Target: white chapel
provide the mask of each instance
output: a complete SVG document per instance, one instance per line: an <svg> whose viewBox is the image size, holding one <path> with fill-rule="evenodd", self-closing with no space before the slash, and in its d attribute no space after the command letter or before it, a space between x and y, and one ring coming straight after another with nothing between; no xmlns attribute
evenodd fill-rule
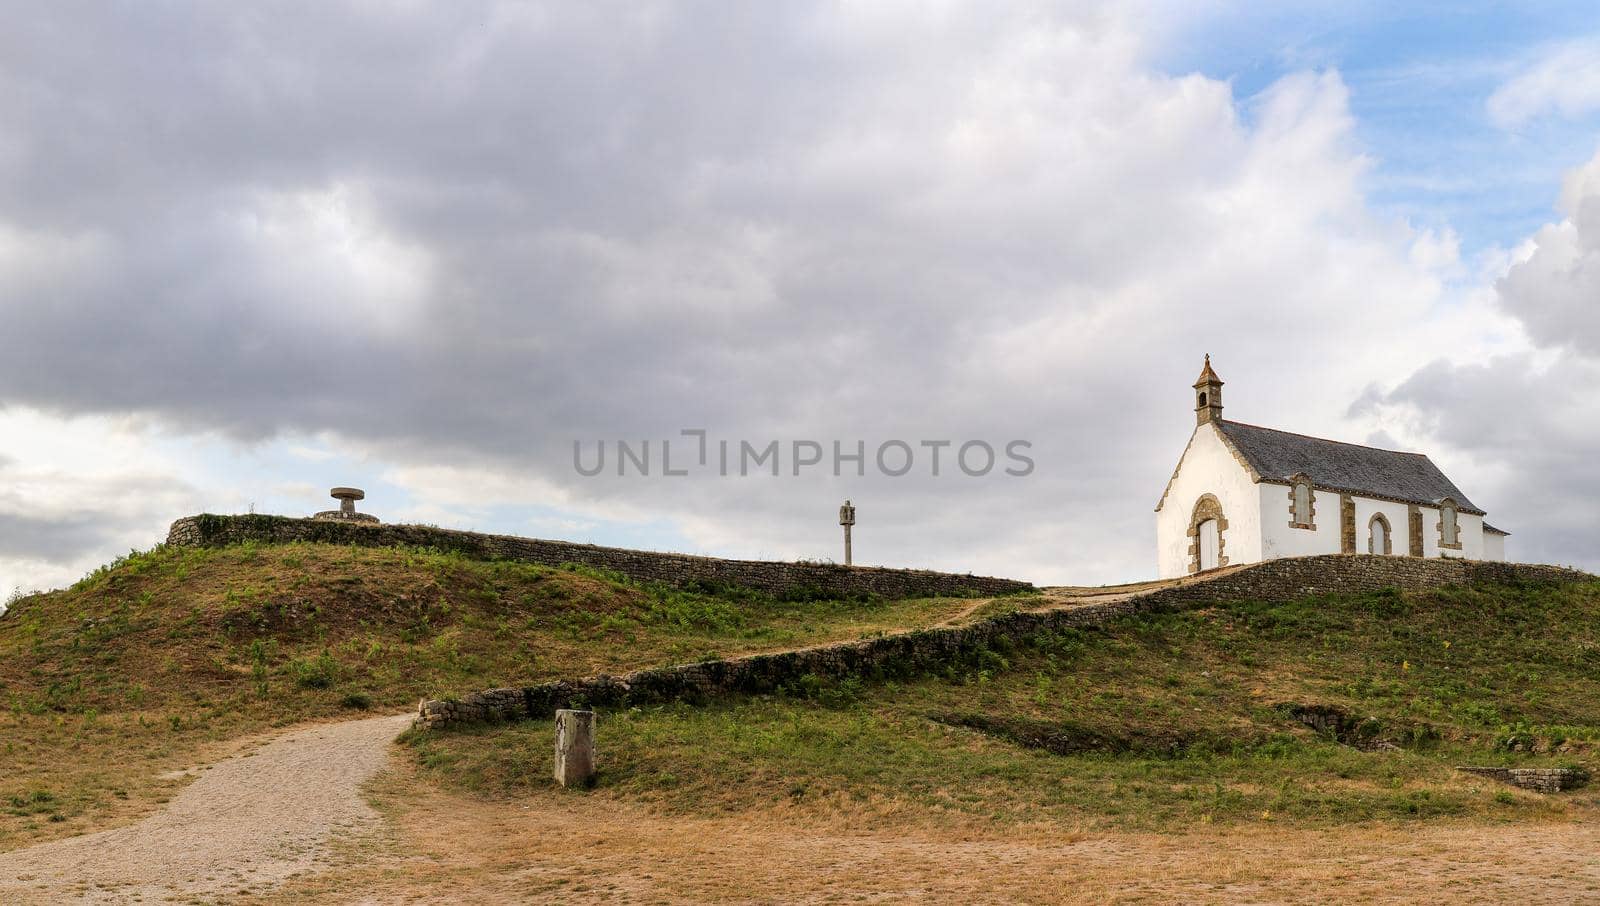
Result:
<svg viewBox="0 0 1600 906"><path fill-rule="evenodd" d="M1197 425L1156 508L1159 573L1167 579L1218 567L1283 557L1345 553L1503 560L1506 533L1484 522L1485 512L1472 503L1425 454L1385 450L1318 438L1222 419L1222 382L1207 358L1194 388Z"/></svg>

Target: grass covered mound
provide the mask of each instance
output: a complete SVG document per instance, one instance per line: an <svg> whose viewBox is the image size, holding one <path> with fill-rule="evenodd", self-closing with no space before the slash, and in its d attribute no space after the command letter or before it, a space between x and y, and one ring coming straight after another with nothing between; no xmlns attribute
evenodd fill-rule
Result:
<svg viewBox="0 0 1600 906"><path fill-rule="evenodd" d="M1021 823L1173 830L1208 822L1324 823L1451 816L1502 819L1590 814L1600 800L1595 787L1547 798L1456 772L1456 764L1595 766L1600 729L1600 584L1558 586L1496 586L1311 598L1284 604L1233 602L1202 610L1129 618L1094 630L1057 633L1018 650L985 651L937 676L837 683L803 682L783 695L602 713L598 734L602 773L598 794L648 801L669 812L696 813L778 808L826 812L832 820ZM555 795L549 780L550 725L535 722L452 733L413 733L409 738L425 771L438 782L492 796Z"/></svg>
<svg viewBox="0 0 1600 906"><path fill-rule="evenodd" d="M0 619L0 849L87 828L148 806L178 782L156 776L213 754L206 746L267 728L311 719L414 708L419 698L825 641L934 622L968 605L956 600L865 601L783 600L741 589L681 590L581 568L555 568L427 551L308 544L245 544L224 548L163 547L122 558L65 590L21 598Z"/></svg>

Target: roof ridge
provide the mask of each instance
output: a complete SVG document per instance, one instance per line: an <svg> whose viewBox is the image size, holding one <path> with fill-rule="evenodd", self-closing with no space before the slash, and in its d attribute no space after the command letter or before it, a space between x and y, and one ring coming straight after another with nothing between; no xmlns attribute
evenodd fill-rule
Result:
<svg viewBox="0 0 1600 906"><path fill-rule="evenodd" d="M1427 459L1426 454L1416 451L1394 450L1373 446L1369 444L1360 444L1321 437L1248 423L1232 419L1222 419L1223 424L1233 424L1249 428L1294 436L1316 441L1360 448L1401 455L1418 456Z"/></svg>

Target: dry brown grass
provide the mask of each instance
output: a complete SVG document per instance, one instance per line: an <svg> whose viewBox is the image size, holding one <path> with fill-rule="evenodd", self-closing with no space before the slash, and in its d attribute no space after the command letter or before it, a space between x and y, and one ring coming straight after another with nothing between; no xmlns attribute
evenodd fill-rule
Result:
<svg viewBox="0 0 1600 906"><path fill-rule="evenodd" d="M1049 823L999 829L959 821L942 827L901 822L893 807L840 805L834 812L778 807L719 818L669 817L612 796L547 790L519 800L490 801L452 795L420 783L404 764L377 783L374 795L394 823L390 839L346 854L343 866L260 897L262 904L444 902L787 903L930 902L969 903L1151 902L1479 902L1600 900L1600 829L1589 823L1555 822L1509 826L1454 822L1420 825L1364 824L1319 830L1257 826L1163 834L1086 832Z"/></svg>

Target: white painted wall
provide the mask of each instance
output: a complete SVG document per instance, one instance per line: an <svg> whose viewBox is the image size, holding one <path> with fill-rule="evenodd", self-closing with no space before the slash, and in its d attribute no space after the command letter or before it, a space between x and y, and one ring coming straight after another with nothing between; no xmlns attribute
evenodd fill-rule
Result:
<svg viewBox="0 0 1600 906"><path fill-rule="evenodd" d="M1289 487L1282 485L1263 483L1258 485L1263 559L1340 553L1339 493L1327 490L1314 490L1315 530L1291 528ZM1356 553L1367 553L1371 520L1375 513L1382 513L1390 523L1392 555L1409 555L1409 507L1405 504L1352 495L1355 507ZM1483 516L1457 512L1462 550L1444 550L1444 556L1484 559L1488 536L1482 530ZM1438 526L1440 515L1437 507L1422 506L1424 557L1441 557ZM1503 547L1497 557L1503 559Z"/></svg>
<svg viewBox="0 0 1600 906"><path fill-rule="evenodd" d="M1258 490L1257 500L1262 528L1262 559L1335 553L1340 552L1339 519L1339 494L1313 489L1314 529L1291 528L1292 512L1289 485L1262 483L1256 486Z"/></svg>
<svg viewBox="0 0 1600 906"><path fill-rule="evenodd" d="M1429 558L1446 557L1473 559L1483 559L1483 545L1482 516L1457 512L1459 539L1462 545L1460 550L1439 548L1440 534L1439 527L1440 511L1437 507L1423 506L1421 510L1423 521L1423 536L1424 556Z"/></svg>
<svg viewBox="0 0 1600 906"><path fill-rule="evenodd" d="M1215 427L1208 423L1198 426L1182 458L1180 468L1156 517L1159 575L1164 578L1188 575L1190 538L1186 535L1195 504L1206 492L1215 495L1221 503L1228 527L1223 534L1224 552L1230 565L1261 560L1261 511L1258 487L1224 444Z"/></svg>
<svg viewBox="0 0 1600 906"><path fill-rule="evenodd" d="M1483 559L1482 516L1458 513L1458 524L1462 549L1458 551L1454 550L1447 550L1440 552L1446 556L1463 557L1470 559ZM1431 534L1431 539L1436 548L1438 541L1438 510L1425 511L1424 531L1425 539Z"/></svg>
<svg viewBox="0 0 1600 906"><path fill-rule="evenodd" d="M1422 517L1423 557L1436 558L1440 556L1438 523L1439 519L1439 509L1423 505L1419 507ZM1452 556L1457 552L1451 551Z"/></svg>
<svg viewBox="0 0 1600 906"><path fill-rule="evenodd" d="M1505 536L1492 533L1484 532L1482 536L1484 552L1483 560L1502 561L1506 560L1505 549Z"/></svg>
<svg viewBox="0 0 1600 906"><path fill-rule="evenodd" d="M1290 528L1292 517L1289 485L1254 483L1226 446L1214 426L1203 423L1194 432L1161 509L1156 513L1159 575L1164 578L1188 575L1190 538L1186 535L1196 500L1208 492L1220 500L1229 526L1224 535L1224 552L1230 565L1283 557L1339 553L1341 549L1339 493L1314 489L1315 530ZM1484 534L1482 516L1457 512L1461 551L1439 549L1439 508L1422 505L1423 556L1504 560L1503 536ZM1375 513L1383 513L1390 524L1392 555L1409 555L1409 505L1354 495L1357 553L1367 553L1370 521Z"/></svg>
<svg viewBox="0 0 1600 906"><path fill-rule="evenodd" d="M1355 508L1356 553L1368 553L1370 523L1374 515L1380 513L1388 519L1391 535L1391 554L1404 556L1409 554L1409 508L1407 504L1380 500L1352 495ZM1424 511L1424 528L1427 523L1427 515Z"/></svg>

